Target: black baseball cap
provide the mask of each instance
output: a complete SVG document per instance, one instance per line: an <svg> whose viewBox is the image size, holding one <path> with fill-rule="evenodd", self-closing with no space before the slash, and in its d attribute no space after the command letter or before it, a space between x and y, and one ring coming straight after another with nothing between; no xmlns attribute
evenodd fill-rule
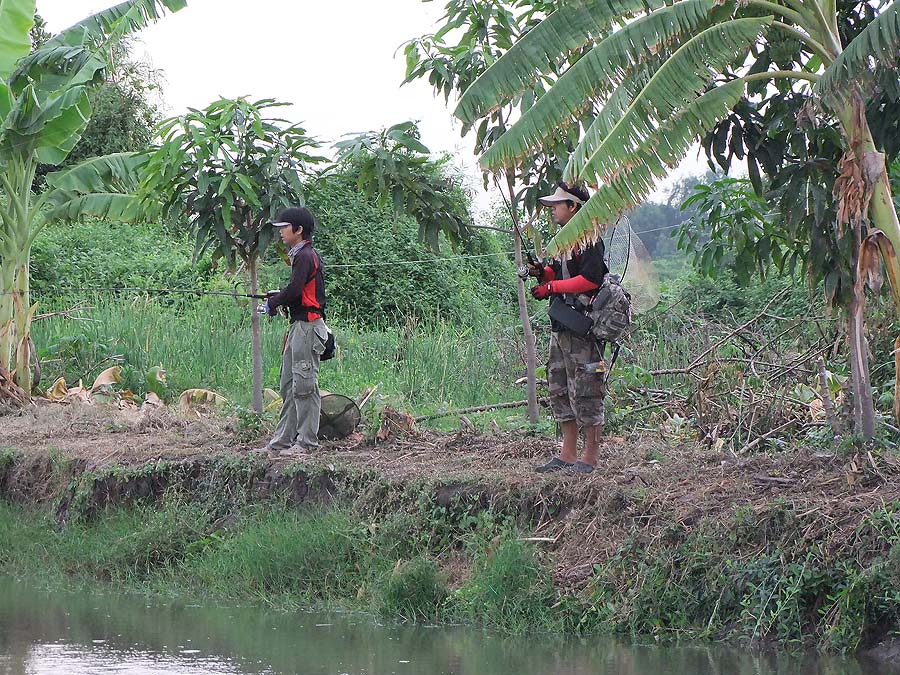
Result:
<svg viewBox="0 0 900 675"><path fill-rule="evenodd" d="M273 227L298 226L303 226L304 232L308 232L314 227L314 219L310 211L304 207L290 207L281 210L277 215L276 219L270 223Z"/></svg>

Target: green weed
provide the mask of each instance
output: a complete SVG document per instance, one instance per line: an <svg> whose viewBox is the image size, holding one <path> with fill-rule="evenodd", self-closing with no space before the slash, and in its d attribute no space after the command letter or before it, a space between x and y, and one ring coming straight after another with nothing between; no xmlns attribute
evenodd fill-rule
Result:
<svg viewBox="0 0 900 675"><path fill-rule="evenodd" d="M407 562L398 561L398 565L379 582L375 597L375 607L380 616L390 619L399 618L409 622L438 620L443 605L448 595L447 583L442 577L436 562L420 557Z"/></svg>
<svg viewBox="0 0 900 675"><path fill-rule="evenodd" d="M496 626L513 633L520 633L539 630L552 630L554 621L551 609L557 599L549 572L539 561L536 550L530 544L507 537L480 553L475 561L473 573L466 584L454 594L454 610L462 618L473 623Z"/></svg>

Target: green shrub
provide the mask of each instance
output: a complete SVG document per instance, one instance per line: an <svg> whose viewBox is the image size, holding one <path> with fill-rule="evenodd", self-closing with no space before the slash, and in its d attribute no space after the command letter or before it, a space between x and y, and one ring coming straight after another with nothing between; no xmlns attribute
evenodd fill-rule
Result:
<svg viewBox="0 0 900 675"><path fill-rule="evenodd" d="M209 515L202 507L167 499L161 506L141 506L118 508L102 514L96 520L72 522L57 534L55 544L61 565L67 573L83 577L105 580L141 581L170 573L192 547L207 537Z"/></svg>
<svg viewBox="0 0 900 675"><path fill-rule="evenodd" d="M163 226L153 223L127 224L91 220L81 223L51 225L44 229L35 241L31 256L31 282L36 298L46 303L57 301L62 295L66 301L78 299L81 295L60 289L87 287L193 288L204 286L213 275L210 260L206 257L195 265L192 257L193 245L186 232L170 233Z"/></svg>
<svg viewBox="0 0 900 675"><path fill-rule="evenodd" d="M477 560L472 574L466 584L458 590L454 599L456 611L466 620L476 623L495 626L513 633L521 633L529 631L552 630L554 621L551 609L556 600L556 593L553 587L551 575L541 564L533 546L515 539L508 538L497 543L495 548L489 547Z"/></svg>
<svg viewBox="0 0 900 675"><path fill-rule="evenodd" d="M398 618L408 622L437 620L448 592L446 583L439 573L438 566L432 561L420 557L401 564L383 578L375 594L375 607L380 616L390 619Z"/></svg>

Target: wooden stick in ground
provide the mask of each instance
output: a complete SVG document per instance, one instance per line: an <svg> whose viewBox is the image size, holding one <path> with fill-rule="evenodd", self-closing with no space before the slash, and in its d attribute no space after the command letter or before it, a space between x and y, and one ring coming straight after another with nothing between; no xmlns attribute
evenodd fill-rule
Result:
<svg viewBox="0 0 900 675"><path fill-rule="evenodd" d="M377 390L379 385L375 385L365 389L360 395L356 401L357 407L361 410L366 404Z"/></svg>
<svg viewBox="0 0 900 675"><path fill-rule="evenodd" d="M821 395L824 411L832 432L834 436L841 436L841 431L839 421L836 414L828 385L824 359L820 356L817 360L818 375L822 391Z"/></svg>

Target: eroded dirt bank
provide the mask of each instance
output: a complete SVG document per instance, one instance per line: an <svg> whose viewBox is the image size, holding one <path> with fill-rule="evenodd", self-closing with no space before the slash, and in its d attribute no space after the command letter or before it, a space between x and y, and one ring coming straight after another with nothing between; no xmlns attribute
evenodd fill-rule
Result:
<svg viewBox="0 0 900 675"><path fill-rule="evenodd" d="M732 456L687 443L671 443L657 437L613 438L603 444L599 469L590 476L536 475L531 468L555 451L554 439L511 434L392 433L383 443L362 437L324 445L318 452L275 458L253 450L258 444L240 444L226 425L213 419L186 420L171 416L138 417L97 408L52 406L15 417L0 417L0 447L6 452L0 477L0 494L17 503L55 503L59 520L70 518L73 505L87 516L106 505L157 496L174 487L200 491L220 488L225 482L255 500L284 496L296 505L306 500L347 500L378 508L375 487L386 497L414 485L431 490L436 501L445 506L462 498L509 512L552 550L558 559L557 580L576 583L588 577L594 567L636 534L650 542L665 535L683 537L702 522L731 522L737 509L748 524L757 523L764 545L768 513L790 511L792 526L800 536L833 551L847 544L869 513L900 498L900 462L892 456L843 457L828 453Z"/></svg>

